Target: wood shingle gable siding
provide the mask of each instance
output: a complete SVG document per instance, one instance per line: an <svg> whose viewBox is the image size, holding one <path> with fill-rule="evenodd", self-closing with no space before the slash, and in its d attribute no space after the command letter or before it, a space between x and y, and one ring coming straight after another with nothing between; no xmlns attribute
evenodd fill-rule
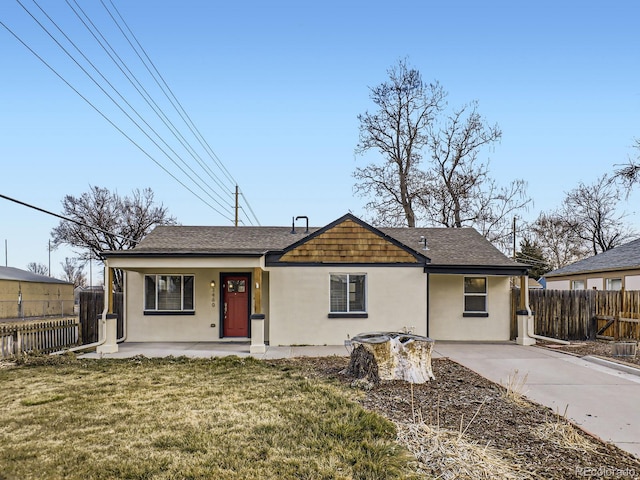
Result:
<svg viewBox="0 0 640 480"><path fill-rule="evenodd" d="M383 237L349 219L347 219L287 252L280 258L280 262L305 263L419 263L414 255L399 247Z"/></svg>

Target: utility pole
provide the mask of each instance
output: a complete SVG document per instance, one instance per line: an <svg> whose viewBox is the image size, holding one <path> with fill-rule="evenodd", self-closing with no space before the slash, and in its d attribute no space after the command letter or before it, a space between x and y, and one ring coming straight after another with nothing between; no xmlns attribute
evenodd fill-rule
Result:
<svg viewBox="0 0 640 480"><path fill-rule="evenodd" d="M237 184L235 187L235 227L237 227L239 222L239 188Z"/></svg>
<svg viewBox="0 0 640 480"><path fill-rule="evenodd" d="M8 267L8 246L7 239L5 239L5 266Z"/></svg>
<svg viewBox="0 0 640 480"><path fill-rule="evenodd" d="M48 242L48 274L50 278L51 276L51 250L50 239Z"/></svg>

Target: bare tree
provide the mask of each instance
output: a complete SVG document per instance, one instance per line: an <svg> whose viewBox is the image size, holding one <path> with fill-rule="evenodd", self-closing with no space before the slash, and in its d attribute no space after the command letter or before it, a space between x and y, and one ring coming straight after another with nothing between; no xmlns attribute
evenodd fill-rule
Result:
<svg viewBox="0 0 640 480"><path fill-rule="evenodd" d="M581 238L577 235L575 230L564 214L556 211L547 213L542 212L530 227L531 242L539 246L545 259L547 259L550 268L554 270L563 267L588 256L589 252Z"/></svg>
<svg viewBox="0 0 640 480"><path fill-rule="evenodd" d="M177 223L175 218L169 216L167 208L161 205L154 205L154 197L152 189L134 190L132 197L121 197L116 193L111 193L108 189L94 186L78 197L70 195L65 196L62 202L63 208L62 214L74 221L63 220L52 231L53 244L55 247L65 244L78 249L80 260L102 259L102 252L109 251L130 249L157 225L169 225ZM115 271L114 287L119 291L122 286L122 272Z"/></svg>
<svg viewBox="0 0 640 480"><path fill-rule="evenodd" d="M27 270L36 274L48 276L49 274L49 270L47 266L41 263L31 262L27 265Z"/></svg>
<svg viewBox="0 0 640 480"><path fill-rule="evenodd" d="M511 233L510 221L516 213L526 209L531 202L526 193L526 182L522 180L514 180L507 186L501 186L489 176L489 162L478 161L478 155L482 148L490 146L499 140L502 134L497 124L490 125L479 115L477 102L473 102L454 111L439 128L432 130L429 143L432 158L431 167L427 174L428 181L423 195L420 199L426 210L428 223L448 227L474 227L495 245L504 251L508 250Z"/></svg>
<svg viewBox="0 0 640 480"><path fill-rule="evenodd" d="M619 213L618 207L621 197L619 190L605 173L593 185L587 185L581 182L576 188L567 193L564 204L564 213L566 222L594 255L611 249L626 242L634 236L634 231L624 224L625 213Z"/></svg>
<svg viewBox="0 0 640 480"><path fill-rule="evenodd" d="M638 152L636 159L629 158L627 164L623 165L617 165L618 168L615 170L613 178L622 184L628 195L631 191L635 184L640 183L640 139L635 139L635 143L633 146Z"/></svg>
<svg viewBox="0 0 640 480"><path fill-rule="evenodd" d="M423 202L427 206L431 220L444 226L459 228L475 220L479 213L474 205L482 186L488 178L488 164L477 161L479 150L484 146L493 144L501 138L502 133L497 125L488 125L477 111L478 103L473 102L454 111L441 127L431 127L428 143L432 159L430 180Z"/></svg>
<svg viewBox="0 0 640 480"><path fill-rule="evenodd" d="M425 84L419 71L409 67L406 60L400 60L397 65L388 70L389 80L370 89L370 97L378 110L374 113L366 112L358 117L360 124L359 142L356 148L356 154L363 154L370 150L377 150L384 158L382 166L372 164L363 169L357 168L353 175L358 182L355 187L356 192L364 196L369 196L373 199L367 204L367 208L378 216L378 224L397 224L402 216L409 227L416 226L415 201L422 193L419 178L422 174L419 169L422 156L422 150L428 143L428 127L442 109L445 93L439 83Z"/></svg>
<svg viewBox="0 0 640 480"><path fill-rule="evenodd" d="M488 163L478 160L480 151L498 141L502 134L497 125L490 125L479 115L477 102L472 102L455 110L443 119L445 93L438 83L426 85L417 70L408 67L406 61L402 61L388 71L389 80L371 89L371 98L377 107L377 113L360 115L360 135L356 153L361 154L375 148L383 157L382 163L372 163L355 171L355 192L370 199L364 207L374 215L373 222L380 225L413 227L419 224L452 227L474 227L501 249L509 243L510 226L509 220L515 212L525 209L531 201L526 194L526 183L518 179L506 187L502 187L489 177Z"/></svg>
<svg viewBox="0 0 640 480"><path fill-rule="evenodd" d="M59 263L62 267L63 271L62 279L70 283L74 283L74 287L82 286L82 287L86 286L87 281L86 276L84 272L84 266L79 259L75 258L71 258L65 257L65 261Z"/></svg>

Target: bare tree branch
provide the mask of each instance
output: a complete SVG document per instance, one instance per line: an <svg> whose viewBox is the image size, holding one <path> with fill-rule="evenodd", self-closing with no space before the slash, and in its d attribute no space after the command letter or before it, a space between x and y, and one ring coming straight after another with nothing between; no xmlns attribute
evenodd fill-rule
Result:
<svg viewBox="0 0 640 480"><path fill-rule="evenodd" d="M133 197L122 197L104 188L93 186L79 197L66 195L62 202L64 216L79 223L63 220L51 231L52 243L55 247L65 244L78 249L79 258L83 260L102 259L102 252L109 251L130 249L156 225L169 225L177 223L175 218L169 216L166 207L154 205L152 189L134 190ZM122 286L122 272L116 272L114 281L116 289L120 290Z"/></svg>

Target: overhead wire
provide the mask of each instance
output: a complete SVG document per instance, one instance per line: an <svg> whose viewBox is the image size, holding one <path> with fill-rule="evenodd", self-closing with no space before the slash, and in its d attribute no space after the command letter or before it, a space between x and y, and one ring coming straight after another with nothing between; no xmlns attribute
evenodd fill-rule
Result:
<svg viewBox="0 0 640 480"><path fill-rule="evenodd" d="M222 201L217 200L195 179L180 166L175 160L123 107L80 63L32 13L20 0L15 0L41 28L123 114L196 186L226 213L222 212L204 199L175 175L120 126L103 111L30 46L13 30L6 24L0 21L1 26L90 106L113 127L180 185L210 208L231 222L233 208L221 194L232 196L231 189L204 161L191 144L149 93L96 25L78 3L74 0L77 10L67 0L67 4L100 46L180 144L217 185L220 189L212 189L143 117L140 113L122 94L41 6L34 0L32 1L55 27L130 110L166 147L176 157ZM101 0L102 5L161 90L198 142L212 159L227 180L237 183L226 167L215 153L175 95L146 52L129 26L111 0L109 1L120 22L115 17L105 3ZM242 199L255 220L259 224L258 220L245 195L242 193ZM252 225L253 221L243 209L243 214ZM79 14L78 10L82 12L87 21ZM133 41L138 45L139 50L134 46ZM140 50L147 60L143 60ZM96 33L104 40L101 42ZM130 76L122 69L128 70Z"/></svg>
<svg viewBox="0 0 640 480"><path fill-rule="evenodd" d="M86 56L68 36L64 32L59 26L40 6L36 0L32 1L60 32L67 40L101 77L122 100L136 115L158 138L195 176L197 174L162 137L140 114L123 96L118 90ZM124 110L102 87L79 63L53 36L29 11L25 9L34 20L49 36L74 62L103 92L156 146L179 168L206 194L215 202L219 205L224 208L224 206L214 198L188 174L177 165L173 160ZM20 0L16 1L24 8ZM232 208L230 204L228 207Z"/></svg>
<svg viewBox="0 0 640 480"><path fill-rule="evenodd" d="M135 42L161 81L166 88L165 90L139 54L136 48L130 43L132 47L165 95L195 136L200 142L203 147L207 150L214 160L225 174L235 185L237 182L222 163L195 125L186 111L150 58L120 13L111 0L109 0L112 7ZM100 0L104 8L111 14L109 10L106 6L103 0ZM117 22L112 15L113 20L117 25Z"/></svg>
<svg viewBox="0 0 640 480"><path fill-rule="evenodd" d="M228 220L233 221L231 218L214 207L195 192L159 162L138 143L97 107L85 96L68 81L53 67L41 56L34 50L15 32L0 19L0 25L6 30L20 43L28 50L83 100L90 106L103 118L135 146L146 156L181 185L183 187L206 205Z"/></svg>
<svg viewBox="0 0 640 480"><path fill-rule="evenodd" d="M89 225L85 223L44 209L27 203L5 195L0 194L0 198L4 199L35 210L61 219L72 223L78 225L91 229L93 231L98 231L105 234L117 237L129 242L135 243L139 243L142 239L134 239L102 229L98 227Z"/></svg>
<svg viewBox="0 0 640 480"><path fill-rule="evenodd" d="M66 0L66 2L69 7L124 76L173 135L201 167L210 178L229 196L231 196L229 186L225 186L220 178L205 164L203 160L190 143L180 132L164 111L153 98L117 52L88 15L77 2L73 0L77 8L91 25L91 29L75 8ZM214 191L214 193L222 198L219 192ZM101 41L96 35L100 35ZM118 25L119 30L124 34Z"/></svg>
<svg viewBox="0 0 640 480"><path fill-rule="evenodd" d="M215 153L209 144L194 123L162 75L156 67L154 63L138 40L126 21L122 16L112 0L108 1L126 29L130 33L131 37L158 76L162 83L166 88L166 92L147 66L147 69L154 78L156 82L192 133L209 154L213 160L227 177L230 180L237 186L238 183ZM103 0L99 0L119 28L118 23L109 10ZM258 224L260 224L247 199L243 196L246 203ZM139 57L146 67L146 62L139 56ZM135 52L136 48L130 43ZM171 99L175 99L175 105ZM176 103L179 108L176 107Z"/></svg>

